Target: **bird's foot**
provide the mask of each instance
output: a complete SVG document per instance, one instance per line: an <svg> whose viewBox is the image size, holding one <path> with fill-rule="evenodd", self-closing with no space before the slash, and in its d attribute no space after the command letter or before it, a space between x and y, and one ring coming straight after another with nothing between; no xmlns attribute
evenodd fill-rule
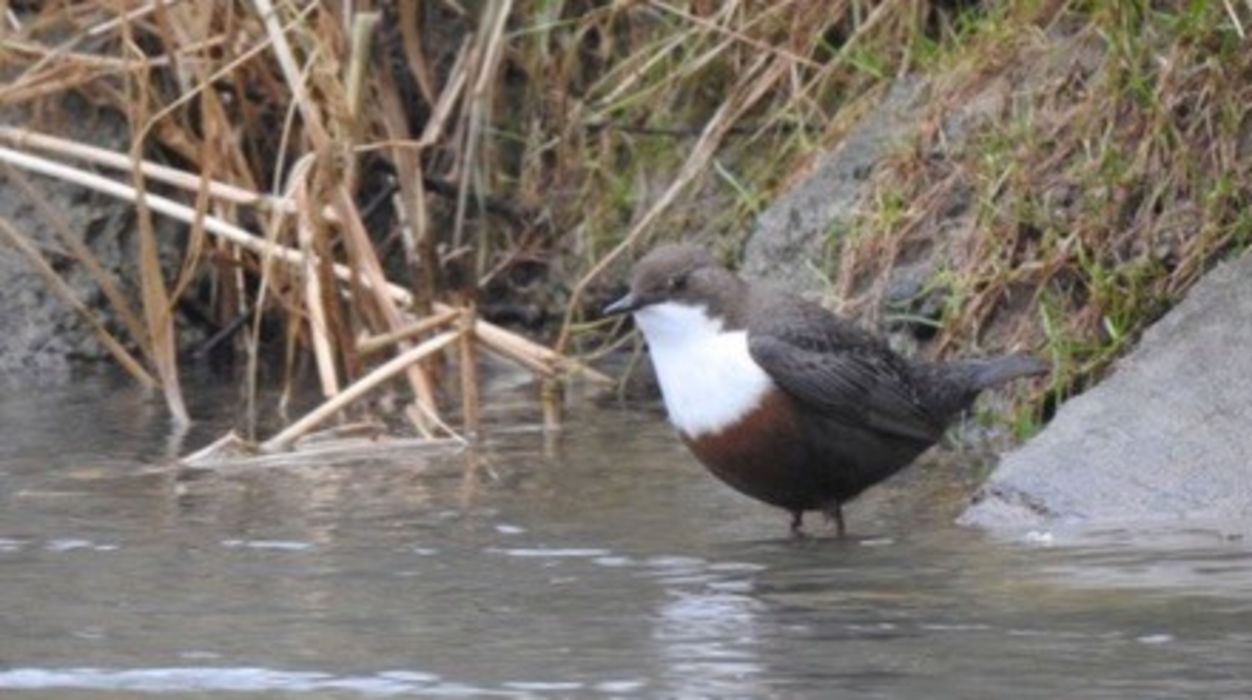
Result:
<svg viewBox="0 0 1252 700"><path fill-rule="evenodd" d="M806 538L807 534L803 530L803 511L796 510L798 511L792 511L792 520L790 526L791 535L795 538L799 539Z"/></svg>
<svg viewBox="0 0 1252 700"><path fill-rule="evenodd" d="M828 523L833 522L835 526L837 537L842 538L846 536L846 529L841 507L841 503L836 503L823 510Z"/></svg>

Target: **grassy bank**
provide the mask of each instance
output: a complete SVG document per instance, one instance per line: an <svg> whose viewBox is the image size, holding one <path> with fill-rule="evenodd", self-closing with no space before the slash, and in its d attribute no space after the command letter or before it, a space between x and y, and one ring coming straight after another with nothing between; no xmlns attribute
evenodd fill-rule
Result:
<svg viewBox="0 0 1252 700"><path fill-rule="evenodd" d="M849 238L832 242L841 249L837 291L854 308L873 313L893 267L920 258L928 260L930 276L920 295L937 297L935 352L943 353L980 345L1040 348L1054 363L1053 383L1035 401L1041 416L1099 375L1212 264L1252 243L1252 123L1246 106L1252 98L1252 63L1245 34L1252 8L1221 2L1181 3L1075 3L987 13L970 20L959 41L919 68L933 76L932 103L911 146L880 168L874 194L859 225Z"/></svg>

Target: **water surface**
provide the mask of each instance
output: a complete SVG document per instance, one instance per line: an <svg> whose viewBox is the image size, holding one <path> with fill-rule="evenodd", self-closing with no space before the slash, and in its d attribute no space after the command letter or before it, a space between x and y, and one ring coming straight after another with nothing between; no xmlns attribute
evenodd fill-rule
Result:
<svg viewBox="0 0 1252 700"><path fill-rule="evenodd" d="M0 400L0 694L63 698L164 693L218 697L517 696L586 697L738 695L869 698L1002 697L1228 697L1252 693L1252 552L1244 539L1212 529L1163 533L1103 532L1078 545L1050 546L1049 532L1001 542L950 525L974 483L976 469L965 456L935 456L847 509L852 538L792 540L783 513L749 502L714 482L686 455L654 411L574 403L563 433L544 436L527 386L493 395L493 428L482 445L452 455L310 467L186 473L169 467L168 455L204 444L230 422L234 404L229 388L189 387L200 422L187 434L170 436L159 399L116 380L96 377L63 388L5 384Z"/></svg>

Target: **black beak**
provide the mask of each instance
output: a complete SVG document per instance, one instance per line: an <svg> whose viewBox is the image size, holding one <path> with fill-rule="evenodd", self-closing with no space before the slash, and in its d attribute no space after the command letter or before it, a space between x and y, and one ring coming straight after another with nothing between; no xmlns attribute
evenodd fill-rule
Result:
<svg viewBox="0 0 1252 700"><path fill-rule="evenodd" d="M631 312L640 308L646 304L633 294L628 292L627 294L605 307L603 310L604 315L609 316L622 314Z"/></svg>

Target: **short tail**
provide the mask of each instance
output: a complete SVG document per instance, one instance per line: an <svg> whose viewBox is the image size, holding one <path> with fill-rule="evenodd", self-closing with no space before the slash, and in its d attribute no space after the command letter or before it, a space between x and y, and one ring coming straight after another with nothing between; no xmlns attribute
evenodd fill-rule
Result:
<svg viewBox="0 0 1252 700"><path fill-rule="evenodd" d="M961 360L948 365L952 373L975 392L990 388L1020 377L1043 374L1049 371L1049 365L1028 354L1013 354L994 358Z"/></svg>

